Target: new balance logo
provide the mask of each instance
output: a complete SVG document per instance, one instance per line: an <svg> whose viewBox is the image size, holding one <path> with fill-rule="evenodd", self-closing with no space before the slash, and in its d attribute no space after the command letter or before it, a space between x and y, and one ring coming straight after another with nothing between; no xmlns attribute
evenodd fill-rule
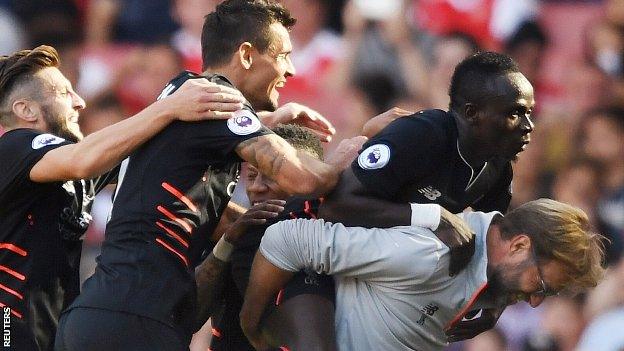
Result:
<svg viewBox="0 0 624 351"><path fill-rule="evenodd" d="M420 193L428 199L434 201L443 194L440 191L436 189L431 186L428 186L417 191Z"/></svg>
<svg viewBox="0 0 624 351"><path fill-rule="evenodd" d="M433 316L435 312L439 309L439 307L431 303L420 309L422 310L421 311L421 316L419 320L418 319L417 324L422 325L424 325L425 322L428 316Z"/></svg>

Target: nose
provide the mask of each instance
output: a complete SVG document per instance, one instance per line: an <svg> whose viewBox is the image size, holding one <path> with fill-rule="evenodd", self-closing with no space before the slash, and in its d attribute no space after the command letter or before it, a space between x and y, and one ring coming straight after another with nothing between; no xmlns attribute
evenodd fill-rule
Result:
<svg viewBox="0 0 624 351"><path fill-rule="evenodd" d="M523 116L523 118L521 122L521 126L522 130L528 133L532 132L534 129L534 125L530 117L531 116L527 114Z"/></svg>
<svg viewBox="0 0 624 351"><path fill-rule="evenodd" d="M84 100L76 93L72 91L70 92L72 99L72 104L74 109L76 110L80 110L85 108L86 106L86 104Z"/></svg>
<svg viewBox="0 0 624 351"><path fill-rule="evenodd" d="M544 301L545 297L541 296L539 296L531 295L530 298L529 303L532 308L536 308L537 307Z"/></svg>

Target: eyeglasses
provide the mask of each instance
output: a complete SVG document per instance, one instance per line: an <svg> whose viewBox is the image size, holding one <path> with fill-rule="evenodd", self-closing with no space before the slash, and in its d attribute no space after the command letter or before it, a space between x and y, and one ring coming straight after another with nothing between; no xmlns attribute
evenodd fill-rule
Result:
<svg viewBox="0 0 624 351"><path fill-rule="evenodd" d="M537 269L538 277L541 287L540 289L530 294L532 295L543 298L551 296L555 296L559 295L559 292L552 289L548 287L543 279L543 275L539 264L538 263L537 256L533 248L531 249L533 258Z"/></svg>

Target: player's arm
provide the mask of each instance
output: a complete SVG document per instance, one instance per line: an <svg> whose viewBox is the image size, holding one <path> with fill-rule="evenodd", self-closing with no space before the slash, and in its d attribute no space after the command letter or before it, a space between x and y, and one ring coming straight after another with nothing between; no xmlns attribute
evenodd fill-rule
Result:
<svg viewBox="0 0 624 351"><path fill-rule="evenodd" d="M267 219L276 217L284 208L285 201L281 200L268 200L268 201L254 205L229 226L209 256L196 268L195 273L197 288L197 303L196 328L199 329L212 314L216 306L221 300L224 284L224 277L227 268L230 255L236 244L250 226L266 224Z"/></svg>
<svg viewBox="0 0 624 351"><path fill-rule="evenodd" d="M319 209L319 217L329 221L342 223L348 226L361 226L370 228L375 227L382 228L405 225L410 225L411 217L411 209L409 203L397 203L372 196L361 183L354 174L351 168L347 168L341 175L338 183L334 190L325 198Z"/></svg>
<svg viewBox="0 0 624 351"><path fill-rule="evenodd" d="M372 196L364 187L349 167L342 174L339 182L335 189L325 200L319 208L319 217L332 222L342 223L348 226L361 226L371 228L384 228L396 226L413 225L431 229L445 245L449 247L451 251L450 275L455 275L469 262L474 252L474 233L461 218L438 205L432 204L419 204L397 203Z"/></svg>
<svg viewBox="0 0 624 351"><path fill-rule="evenodd" d="M209 82L205 79L193 79L186 82L173 94L152 104L134 116L87 136L80 142L59 147L48 152L34 165L30 172L30 179L35 182L50 182L64 180L92 178L109 170L119 163L138 147L159 132L174 120L193 121L208 119L223 119L231 117L235 111L241 108L243 99L236 90Z"/></svg>
<svg viewBox="0 0 624 351"><path fill-rule="evenodd" d="M363 143L363 139L358 137L341 142L339 147L343 149L337 156L325 163L303 151L298 151L280 137L274 134L267 134L246 140L237 145L236 152L241 158L255 166L260 172L272 178L285 191L291 195L309 195L317 197L328 193L336 185L340 173L350 162L355 156Z"/></svg>

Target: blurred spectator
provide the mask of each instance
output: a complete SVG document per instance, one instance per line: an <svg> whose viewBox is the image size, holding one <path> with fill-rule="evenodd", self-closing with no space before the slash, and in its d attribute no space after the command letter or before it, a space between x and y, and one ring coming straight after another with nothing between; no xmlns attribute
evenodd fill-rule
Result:
<svg viewBox="0 0 624 351"><path fill-rule="evenodd" d="M586 310L586 315L590 318L590 322L582 336L577 348L578 351L620 351L624 349L624 318L624 261L621 261L615 268L608 272L606 279L593 291L590 293Z"/></svg>
<svg viewBox="0 0 624 351"><path fill-rule="evenodd" d="M26 43L26 34L19 19L10 11L6 8L0 6L0 33L4 33L0 38L0 54L4 55L8 55L14 52L22 49L27 46Z"/></svg>
<svg viewBox="0 0 624 351"><path fill-rule="evenodd" d="M431 108L448 109L450 99L448 95L448 89L455 66L462 60L475 52L479 51L479 47L476 41L468 35L459 33L455 33L440 37L434 44L433 53L433 62L432 64L427 98Z"/></svg>
<svg viewBox="0 0 624 351"><path fill-rule="evenodd" d="M103 46L112 42L136 43L153 44L159 42L168 41L170 37L177 27L171 16L171 0L91 0L87 15L86 39L88 45L97 46Z"/></svg>
<svg viewBox="0 0 624 351"><path fill-rule="evenodd" d="M33 47L44 44L53 46L58 49L79 42L82 38L82 24L79 9L75 1L71 0L13 0L13 10L21 20L24 27L27 31L28 41L28 47Z"/></svg>
<svg viewBox="0 0 624 351"><path fill-rule="evenodd" d="M588 159L576 159L557 173L553 183L551 197L556 200L568 203L582 209L586 212L595 228L597 229L596 206L601 194L600 168L600 164Z"/></svg>
<svg viewBox="0 0 624 351"><path fill-rule="evenodd" d="M558 346L557 342L553 336L549 334L540 332L539 331L534 334L530 335L525 341L522 348L522 351L561 351L560 347Z"/></svg>
<svg viewBox="0 0 624 351"><path fill-rule="evenodd" d="M615 25L606 21L602 21L590 27L588 31L586 60L600 69L609 76L616 77L621 75L623 67L622 56L624 52L624 40L620 29Z"/></svg>
<svg viewBox="0 0 624 351"><path fill-rule="evenodd" d="M551 336L557 346L557 351L574 351L578 341L585 326L585 321L582 312L582 301L580 298L560 297L556 297L545 304L541 322L540 328L538 333Z"/></svg>
<svg viewBox="0 0 624 351"><path fill-rule="evenodd" d="M290 56L297 73L288 80L287 84L280 91L280 103L295 102L309 106L328 118L335 124L348 123L346 113L351 112L344 97L341 93L344 87L335 80L339 80L333 73L335 69L335 63L343 58L344 52L342 40L337 33L327 28L328 12L332 0L283 0L284 5L290 10L293 17L297 18L297 22L291 31L291 39L294 49Z"/></svg>
<svg viewBox="0 0 624 351"><path fill-rule="evenodd" d="M556 89L545 81L544 77L541 73L542 63L544 60L548 42L544 29L537 22L531 21L526 21L521 24L514 33L507 38L504 45L506 53L510 55L518 64L522 72L534 86L536 95L542 101L546 98L545 95L556 95Z"/></svg>
<svg viewBox="0 0 624 351"><path fill-rule="evenodd" d="M110 91L107 91L100 95L91 99L85 110L81 114L80 121L81 131L86 135L90 134L117 122L123 120L125 115L131 115L124 111L121 103L114 93Z"/></svg>
<svg viewBox="0 0 624 351"><path fill-rule="evenodd" d="M593 111L587 115L581 123L579 133L581 140L580 145L584 154L599 163L602 170L602 186L604 190L597 208L597 214L601 227L602 234L611 239L611 244L609 256L612 261L620 257L624 248L622 244L624 237L624 109L616 108L607 108Z"/></svg>
<svg viewBox="0 0 624 351"><path fill-rule="evenodd" d="M182 70L182 60L178 53L171 47L165 44L156 44L156 45L134 48L130 54L126 56L121 66L117 67L116 76L112 84L112 88L116 93L127 113L133 114L138 112L154 101L168 81Z"/></svg>
<svg viewBox="0 0 624 351"><path fill-rule="evenodd" d="M185 69L198 73L202 72L201 34L205 15L213 11L221 0L173 0L172 9L173 18L179 24L180 28L173 34L171 44L180 53L183 59L183 65Z"/></svg>

